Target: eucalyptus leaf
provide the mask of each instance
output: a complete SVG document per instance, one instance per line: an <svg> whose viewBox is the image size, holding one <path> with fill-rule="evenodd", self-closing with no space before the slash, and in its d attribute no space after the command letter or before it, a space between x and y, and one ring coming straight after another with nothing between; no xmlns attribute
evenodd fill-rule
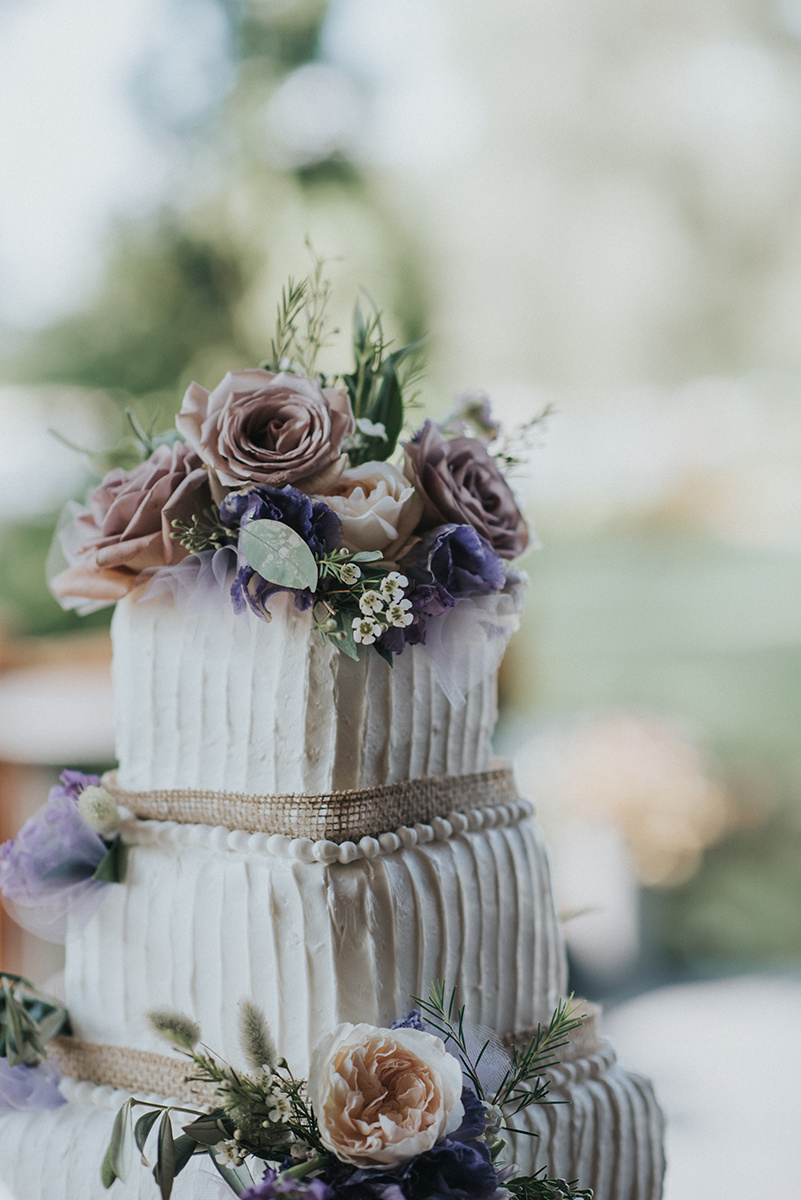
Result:
<svg viewBox="0 0 801 1200"><path fill-rule="evenodd" d="M129 1172L133 1155L133 1109L134 1101L132 1096L125 1102L116 1115L109 1145L110 1164L117 1178L125 1181Z"/></svg>
<svg viewBox="0 0 801 1200"><path fill-rule="evenodd" d="M138 1148L144 1159L145 1145L150 1132L160 1114L160 1109L155 1109L146 1113L137 1120L134 1130L134 1137Z"/></svg>
<svg viewBox="0 0 801 1200"><path fill-rule="evenodd" d="M168 1200L171 1194L175 1172L175 1146L169 1114L169 1110L165 1110L162 1115L158 1133L158 1155L156 1165L154 1169L154 1177L160 1189L162 1200Z"/></svg>
<svg viewBox="0 0 801 1200"><path fill-rule="evenodd" d="M117 835L110 844L109 848L97 867L92 877L96 881L112 883L119 883L123 877L123 868L124 848L121 837Z"/></svg>
<svg viewBox="0 0 801 1200"><path fill-rule="evenodd" d="M312 591L316 589L319 575L317 563L307 543L293 530L282 522L262 518L241 526L238 548L251 567L268 582L284 587L299 589L308 588Z"/></svg>
<svg viewBox="0 0 801 1200"><path fill-rule="evenodd" d="M360 562L368 562L380 560L383 556L383 552L378 550L366 551L357 552L351 555L348 561L359 563Z"/></svg>

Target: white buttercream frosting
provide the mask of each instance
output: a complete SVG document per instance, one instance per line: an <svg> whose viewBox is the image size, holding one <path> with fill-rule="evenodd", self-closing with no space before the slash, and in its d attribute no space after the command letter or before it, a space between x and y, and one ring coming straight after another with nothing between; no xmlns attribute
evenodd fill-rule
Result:
<svg viewBox="0 0 801 1200"><path fill-rule="evenodd" d="M296 1072L303 1075L321 1031L345 1020L387 1025L412 1008L412 995L421 995L438 978L458 987L470 1019L505 1034L531 1027L547 1017L565 988L565 963L544 850L536 824L528 818L517 823L425 843L412 836L406 849L331 864L250 850L248 835L232 850L229 831L193 825L130 847L124 886L112 889L92 922L69 947L65 976L66 1000L77 1037L162 1052L165 1048L145 1023L145 1013L154 1008L179 1009L199 1021L204 1041L233 1063L241 1060L236 1028L237 1002L248 996L263 1006L277 1044Z"/></svg>
<svg viewBox="0 0 801 1200"><path fill-rule="evenodd" d="M277 595L271 602L274 618L269 624L250 613L235 614L226 596L192 610L177 606L169 595L143 601L134 595L118 603L112 625L118 779L121 787L135 791L182 788L222 789L256 794L315 793L368 787L423 776L464 774L488 769L496 711L496 685L493 671L470 686L463 706L452 705L437 682L434 667L424 646L406 647L390 667L372 650L355 663L313 631L313 617L296 609L289 594Z"/></svg>

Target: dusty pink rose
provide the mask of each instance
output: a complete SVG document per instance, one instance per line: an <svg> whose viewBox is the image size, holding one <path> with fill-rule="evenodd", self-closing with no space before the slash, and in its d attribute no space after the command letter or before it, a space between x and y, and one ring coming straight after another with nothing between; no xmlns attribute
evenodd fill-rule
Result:
<svg viewBox="0 0 801 1200"><path fill-rule="evenodd" d="M334 1033L330 1043L316 1058L307 1084L324 1146L339 1159L358 1167L395 1166L426 1151L459 1126L463 1118L461 1065L446 1050L442 1040L428 1033L408 1028L389 1030L366 1024L343 1024Z"/></svg>
<svg viewBox="0 0 801 1200"><path fill-rule="evenodd" d="M342 455L342 444L355 427L346 388L322 389L316 380L284 372L277 374L259 369L230 371L210 394L194 382L188 388L175 423L180 433L212 469L221 488L241 488L248 485L279 487L302 484L307 492L330 475L337 465L344 468L346 461Z"/></svg>
<svg viewBox="0 0 801 1200"><path fill-rule="evenodd" d="M357 467L344 470L319 497L338 515L342 525L342 545L351 552L379 550L390 560L407 542L423 516L423 504L414 487L398 468L386 462L369 462Z"/></svg>
<svg viewBox="0 0 801 1200"><path fill-rule="evenodd" d="M180 441L171 446L160 445L149 458L129 472L119 468L108 473L92 494L87 507L77 518L72 553L76 563L53 578L50 587L58 597L112 602L123 597L134 587L141 571L174 563L187 555L187 551L170 536L172 519L185 520L211 503L208 473L193 450Z"/></svg>
<svg viewBox="0 0 801 1200"><path fill-rule="evenodd" d="M502 558L513 559L523 552L528 542L528 530L510 489L483 443L479 439L462 436L446 438L435 424L427 421L415 440L405 444L407 476L414 482L426 506L426 525L431 526L446 523L469 524L476 529Z"/></svg>

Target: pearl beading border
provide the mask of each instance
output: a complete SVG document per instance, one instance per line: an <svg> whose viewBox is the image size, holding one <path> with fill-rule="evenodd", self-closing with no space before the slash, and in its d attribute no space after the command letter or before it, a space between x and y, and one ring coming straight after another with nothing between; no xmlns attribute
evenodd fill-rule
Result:
<svg viewBox="0 0 801 1200"><path fill-rule="evenodd" d="M150 845L167 844L221 851L286 858L307 863L332 864L336 862L346 864L362 859L368 859L436 841L447 841L462 834L514 825L533 814L534 804L524 798L513 803L451 812L445 817L434 817L431 822L399 827L375 837L366 836L357 841L338 842L290 837L282 834L250 833L244 830L230 830L226 827L132 818L124 820L121 831L123 840L127 845Z"/></svg>

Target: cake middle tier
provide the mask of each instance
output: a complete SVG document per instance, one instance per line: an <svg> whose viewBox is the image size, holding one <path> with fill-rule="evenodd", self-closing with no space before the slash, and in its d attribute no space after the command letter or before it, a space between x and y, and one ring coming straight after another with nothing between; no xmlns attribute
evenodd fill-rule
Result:
<svg viewBox="0 0 801 1200"><path fill-rule="evenodd" d="M547 1018L565 987L565 961L544 848L535 821L512 813L506 824L434 840L347 863L308 862L266 851L264 836L204 826L151 821L132 822L125 831L129 846L125 882L113 887L86 929L67 945L66 998L75 1034L83 1040L164 1052L166 1048L149 1027L145 1015L154 1008L183 1011L198 1021L205 1043L233 1064L243 1064L237 1031L238 1001L248 997L263 1008L279 1049L297 1075L304 1077L318 1039L343 1020L387 1026L412 1008L412 995L423 995L437 979L457 988L469 1019L505 1035L526 1030Z"/></svg>

